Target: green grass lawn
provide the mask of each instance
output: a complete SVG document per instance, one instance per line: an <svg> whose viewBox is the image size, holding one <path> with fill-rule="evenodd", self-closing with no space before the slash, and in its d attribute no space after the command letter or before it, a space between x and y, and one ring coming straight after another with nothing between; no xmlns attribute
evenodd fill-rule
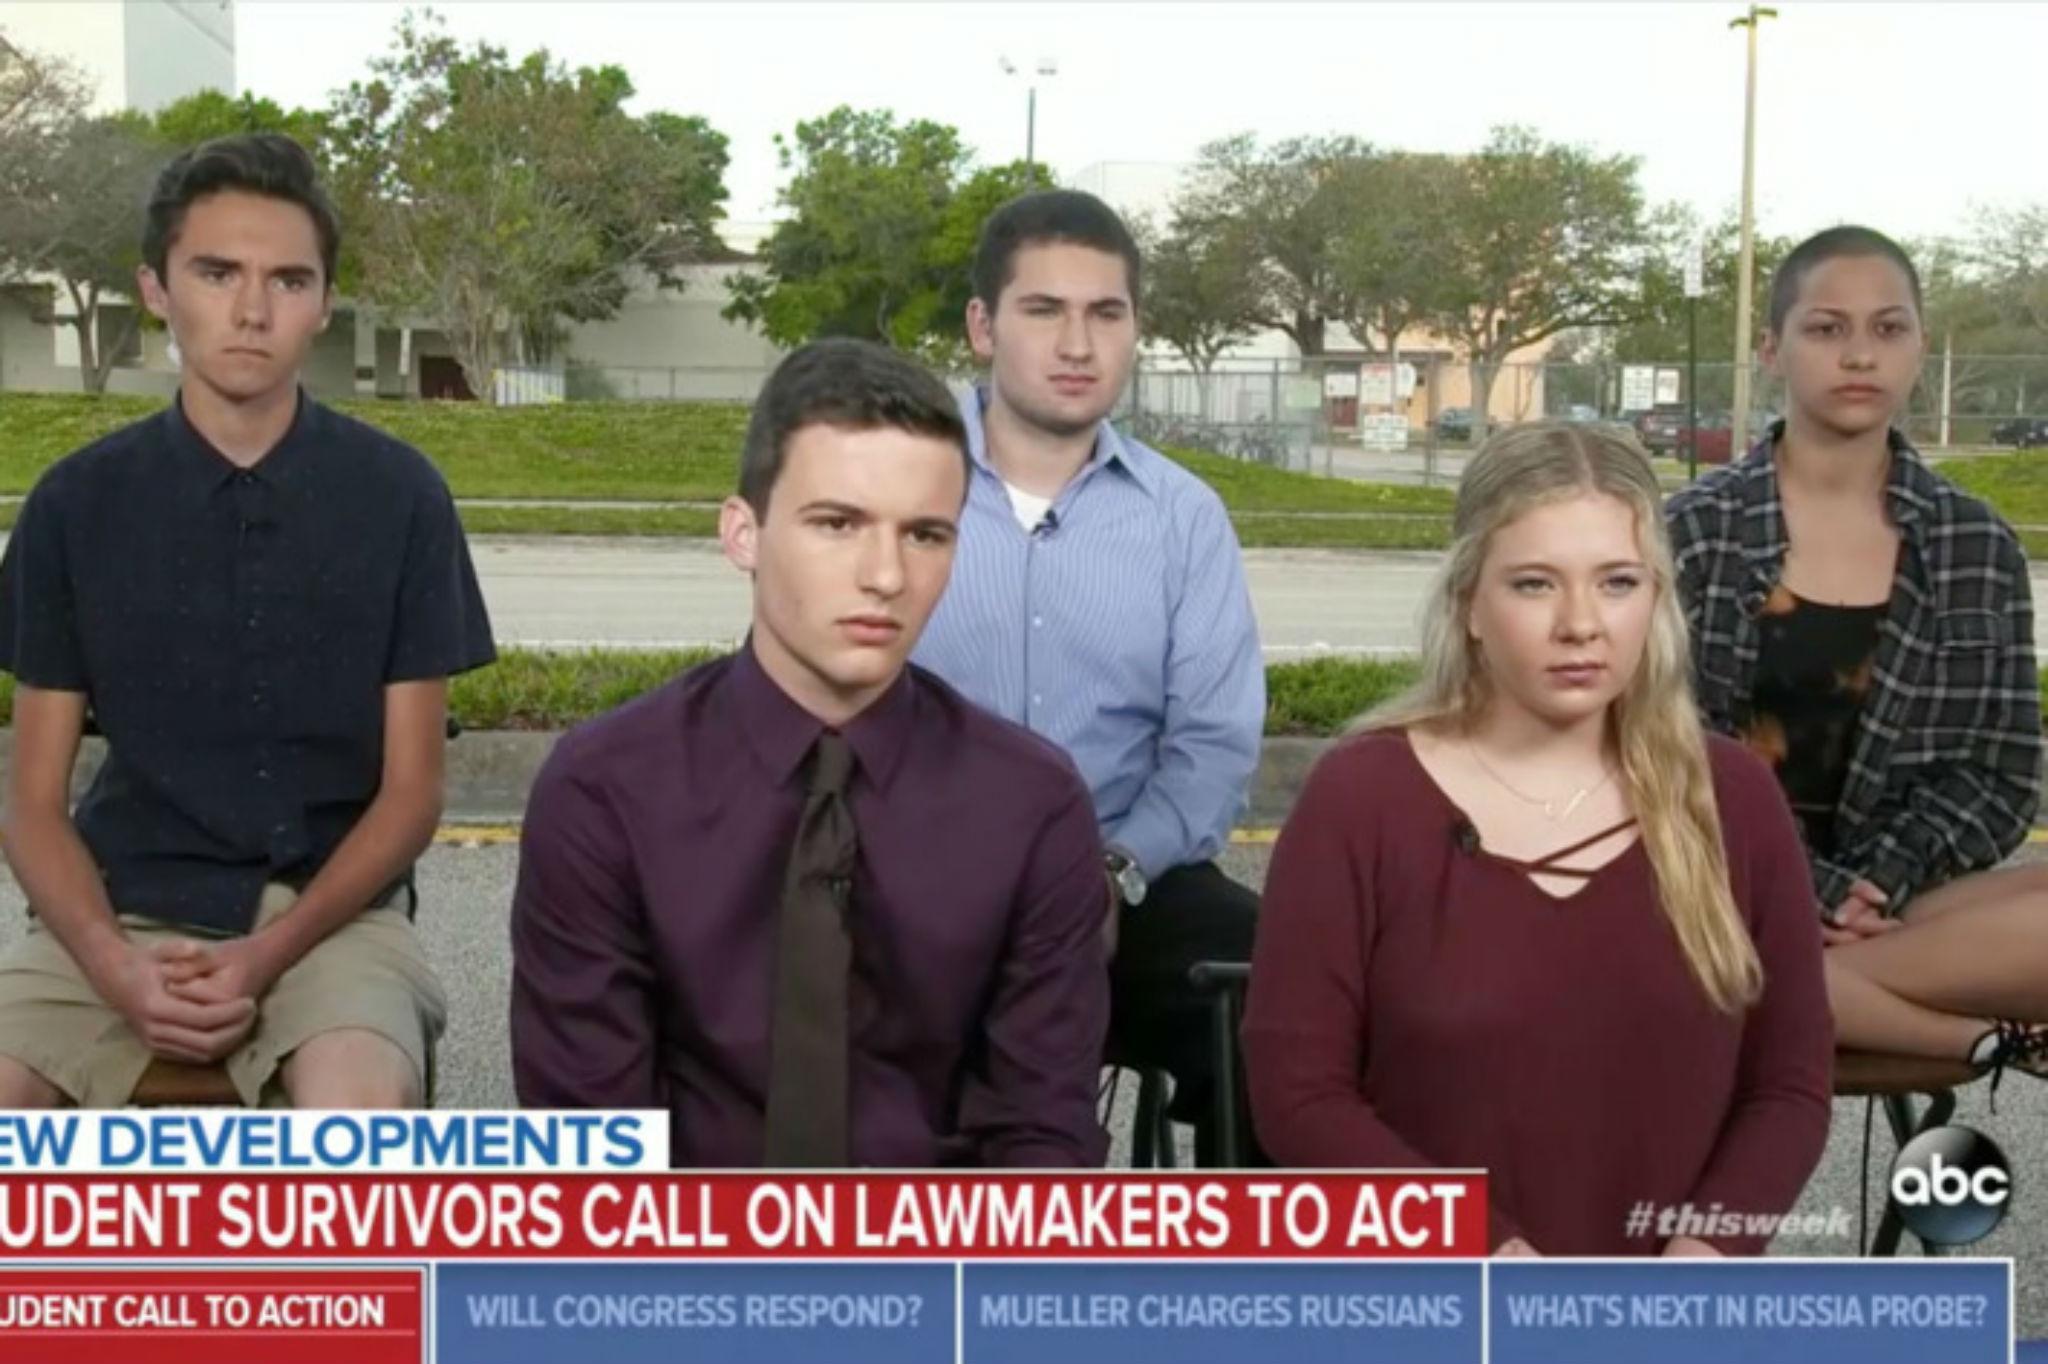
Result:
<svg viewBox="0 0 2048 1364"><path fill-rule="evenodd" d="M417 446L437 464L459 498L716 502L732 490L748 409L736 404L588 402L496 409L469 403L345 401L336 406ZM1242 543L1249 547L1432 549L1446 542L1452 490L1325 479L1183 448L1165 452L1213 486L1232 513ZM15 393L0 395L0 496L23 494L54 459L162 406L154 398ZM715 514L705 508L467 507L462 512L471 533L702 536L715 533ZM2048 526L2048 450L1945 460L1941 472L1987 499L2014 524ZM2048 556L2048 532L2022 534L2030 556ZM12 523L13 507L0 504L0 529Z"/></svg>
<svg viewBox="0 0 2048 1364"><path fill-rule="evenodd" d="M2014 525L2048 526L2048 449L1947 460L1938 465L1939 473L1986 500ZM2029 555L2039 554L2042 548L2029 542Z"/></svg>
<svg viewBox="0 0 2048 1364"><path fill-rule="evenodd" d="M439 467L457 496L683 501L720 499L732 490L748 411L741 405L704 403L572 403L505 408L444 402L344 401L332 405L417 447ZM0 397L0 493L25 493L45 466L69 452L162 406L155 398L9 393Z"/></svg>

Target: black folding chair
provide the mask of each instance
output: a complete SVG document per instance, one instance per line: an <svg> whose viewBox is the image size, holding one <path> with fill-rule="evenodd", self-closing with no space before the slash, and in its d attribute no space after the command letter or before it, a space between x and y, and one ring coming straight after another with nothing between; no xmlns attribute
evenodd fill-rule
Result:
<svg viewBox="0 0 2048 1364"><path fill-rule="evenodd" d="M1981 1073L1966 1061L1843 1050L1835 1055L1833 1093L1837 1096L1866 1098L1867 1103L1881 1101L1897 1148L1902 1149L1923 1132L1946 1124L1956 1108L1956 1089L1981 1078ZM1875 1256L1896 1256L1905 1227L1887 1182L1885 1206L1875 1234L1866 1249L1861 1243L1862 1226L1859 1218L1859 1251ZM1867 1197L1870 1158L1869 1143L1870 1115L1867 1110L1859 1197ZM1923 1252L1932 1255L1941 1253L1939 1248L1921 1240ZM1926 1098L1926 1108L1917 1107L1916 1096Z"/></svg>
<svg viewBox="0 0 2048 1364"><path fill-rule="evenodd" d="M1225 1168L1242 1167L1248 1137L1252 1129L1239 1037L1245 995L1251 963L1236 961L1200 961L1190 967L1189 982L1210 999L1211 1048L1214 1085L1212 1095L1215 1150L1218 1163Z"/></svg>

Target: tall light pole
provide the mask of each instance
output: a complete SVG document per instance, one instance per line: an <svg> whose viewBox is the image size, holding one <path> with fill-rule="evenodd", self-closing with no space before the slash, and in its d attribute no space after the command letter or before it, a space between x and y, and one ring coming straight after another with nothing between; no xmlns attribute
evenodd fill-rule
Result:
<svg viewBox="0 0 2048 1364"><path fill-rule="evenodd" d="M1730 458L1738 458L1747 451L1751 381L1753 276L1754 272L1754 166L1757 71L1757 33L1762 19L1777 17L1776 9L1751 4L1745 16L1731 22L1730 27L1746 29L1747 65L1735 352L1734 391Z"/></svg>
<svg viewBox="0 0 2048 1364"><path fill-rule="evenodd" d="M1036 83L1038 78L1049 78L1057 75L1057 63L1054 58L1042 56L1037 60L1033 73L1024 76L1027 82L1027 131L1026 160L1027 164L1035 165L1035 119ZM1016 76L1025 74L1006 54L998 58L1000 67L1005 75Z"/></svg>

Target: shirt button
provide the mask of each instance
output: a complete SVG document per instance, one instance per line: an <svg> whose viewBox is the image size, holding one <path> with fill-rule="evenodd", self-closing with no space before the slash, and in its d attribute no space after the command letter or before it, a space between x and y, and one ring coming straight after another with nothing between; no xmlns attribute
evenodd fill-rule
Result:
<svg viewBox="0 0 2048 1364"><path fill-rule="evenodd" d="M1032 698L1033 705L1041 705L1043 701L1042 695L1034 694Z"/></svg>
<svg viewBox="0 0 2048 1364"><path fill-rule="evenodd" d="M1042 616L1034 616L1032 622L1034 628L1042 628L1044 622Z"/></svg>
<svg viewBox="0 0 2048 1364"><path fill-rule="evenodd" d="M259 767L256 772L257 779L266 781L270 779L270 773L268 769L264 767Z"/></svg>
<svg viewBox="0 0 2048 1364"><path fill-rule="evenodd" d="M255 481L255 477L252 472L244 471L238 475L237 481L244 485L252 485Z"/></svg>

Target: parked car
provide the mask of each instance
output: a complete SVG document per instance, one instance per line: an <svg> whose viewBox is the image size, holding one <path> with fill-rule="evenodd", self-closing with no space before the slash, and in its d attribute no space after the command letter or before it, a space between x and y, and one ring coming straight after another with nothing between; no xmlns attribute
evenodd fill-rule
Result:
<svg viewBox="0 0 2048 1364"><path fill-rule="evenodd" d="M1731 413L1700 414L1697 426L1688 432L1681 420L1673 453L1678 459L1685 460L1695 447L1699 464L1728 464L1732 455L1733 426Z"/></svg>
<svg viewBox="0 0 2048 1364"><path fill-rule="evenodd" d="M1644 446L1653 454L1669 454L1676 448L1686 421L1687 410L1684 404L1660 404L1652 408L1639 412L1634 419L1635 432Z"/></svg>
<svg viewBox="0 0 2048 1364"><path fill-rule="evenodd" d="M2024 448L2048 445L2048 418L2034 417L2018 417L2000 423L1992 428L1990 435L1994 444Z"/></svg>
<svg viewBox="0 0 2048 1364"><path fill-rule="evenodd" d="M1571 404L1561 415L1562 420L1577 424L1598 424L1601 419L1598 409L1590 404Z"/></svg>
<svg viewBox="0 0 2048 1364"><path fill-rule="evenodd" d="M1436 433L1441 438L1447 439L1470 440L1473 430L1473 410L1468 407L1448 407L1439 412L1436 419Z"/></svg>

